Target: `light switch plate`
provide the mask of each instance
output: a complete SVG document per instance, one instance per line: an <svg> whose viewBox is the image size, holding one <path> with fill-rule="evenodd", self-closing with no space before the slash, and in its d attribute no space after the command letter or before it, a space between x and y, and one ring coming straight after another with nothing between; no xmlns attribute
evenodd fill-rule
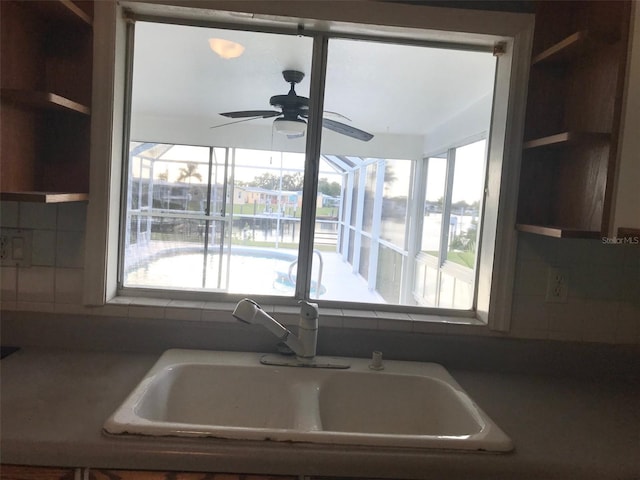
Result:
<svg viewBox="0 0 640 480"><path fill-rule="evenodd" d="M33 234L32 230L20 229L4 228L0 230L0 258L2 266L7 266L30 267L31 265L32 242Z"/></svg>

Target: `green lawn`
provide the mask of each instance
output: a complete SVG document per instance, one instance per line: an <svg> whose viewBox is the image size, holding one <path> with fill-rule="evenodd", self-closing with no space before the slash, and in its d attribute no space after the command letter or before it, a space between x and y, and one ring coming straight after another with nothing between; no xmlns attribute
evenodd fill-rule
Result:
<svg viewBox="0 0 640 480"><path fill-rule="evenodd" d="M449 251L447 255L447 260L461 265L473 269L475 265L475 253L467 251L462 252L458 251Z"/></svg>
<svg viewBox="0 0 640 480"><path fill-rule="evenodd" d="M458 264L468 268L474 268L475 260L475 253L468 251L449 251L447 254L447 260ZM439 253L436 251L428 251L427 254L437 257Z"/></svg>

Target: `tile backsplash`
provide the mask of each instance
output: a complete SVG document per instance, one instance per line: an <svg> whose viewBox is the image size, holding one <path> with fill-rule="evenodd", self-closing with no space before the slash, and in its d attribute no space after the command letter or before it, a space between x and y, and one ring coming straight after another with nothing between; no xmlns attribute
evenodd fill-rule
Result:
<svg viewBox="0 0 640 480"><path fill-rule="evenodd" d="M634 245L607 244L600 240L568 239L556 239L530 234L520 234L514 290L511 332L513 337L611 343L640 343L640 246ZM545 302L549 270L552 266L564 273L568 291L566 302L560 303Z"/></svg>
<svg viewBox="0 0 640 480"><path fill-rule="evenodd" d="M72 304L81 305L82 299L84 248L84 236L86 220L86 203L46 204L34 203L0 202L0 227L6 228L30 230L32 234L30 267L2 267L2 308L42 312L54 312L56 304L63 305Z"/></svg>
<svg viewBox="0 0 640 480"><path fill-rule="evenodd" d="M606 244L598 240L556 239L529 234L520 234L515 279L510 337L567 341L615 343L640 343L640 246ZM156 299L150 304L128 305L126 300L120 305L111 305L97 310L82 307L84 254L91 249L83 243L86 223L86 203L47 204L0 202L0 227L28 229L32 231L31 267L1 267L1 297L3 309L22 311L114 315L143 318L158 317L171 320L207 320L220 315L205 302L190 302L187 309L180 301ZM396 318L386 315L371 323L371 318L361 325L361 319L333 308L324 318L326 326L352 328L369 328L427 333L474 334L493 335L485 329L452 323L448 325L433 323L433 317L401 314ZM564 275L568 291L565 303L545 302L550 267L558 268ZM283 310L280 314L294 316ZM368 317L375 317L374 311Z"/></svg>

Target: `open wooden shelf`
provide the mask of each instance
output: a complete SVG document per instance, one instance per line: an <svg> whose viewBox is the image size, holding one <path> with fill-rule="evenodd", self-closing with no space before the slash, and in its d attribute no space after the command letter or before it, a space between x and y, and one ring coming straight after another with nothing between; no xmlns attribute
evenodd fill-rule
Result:
<svg viewBox="0 0 640 480"><path fill-rule="evenodd" d="M601 232L597 231L584 230L552 226L524 224L516 224L516 229L519 231L557 238L601 238Z"/></svg>
<svg viewBox="0 0 640 480"><path fill-rule="evenodd" d="M2 112L0 152L0 199L10 201L48 203L84 201L88 200L92 85L93 28L93 0L0 0L1 42L0 54L2 78L0 93Z"/></svg>
<svg viewBox="0 0 640 480"><path fill-rule="evenodd" d="M609 140L611 136L609 133L589 132L565 132L535 139L524 142L523 147L525 149L529 149L545 147L560 147L581 142L600 140Z"/></svg>
<svg viewBox="0 0 640 480"><path fill-rule="evenodd" d="M611 234L611 209L614 202L616 174L627 51L631 2L582 1L576 2L552 2L545 0L534 0L536 19L528 90L518 204L516 230L558 238L599 238Z"/></svg>
<svg viewBox="0 0 640 480"><path fill-rule="evenodd" d="M86 115L90 115L90 109L89 107L56 94L49 92L34 91L15 89L1 88L0 93L2 98L24 106L40 109L64 111L78 113Z"/></svg>
<svg viewBox="0 0 640 480"><path fill-rule="evenodd" d="M5 201L30 202L33 203L59 203L72 202L87 201L89 197L88 193L51 192L0 192L0 200Z"/></svg>
<svg viewBox="0 0 640 480"><path fill-rule="evenodd" d="M578 31L569 36L538 54L533 57L531 63L533 65L545 63L564 63L578 56L587 47L589 37L587 31Z"/></svg>
<svg viewBox="0 0 640 480"><path fill-rule="evenodd" d="M83 24L91 26L93 22L91 16L75 3L70 0L32 0L24 3L43 16L58 22Z"/></svg>
<svg viewBox="0 0 640 480"><path fill-rule="evenodd" d="M531 65L544 64L565 64L581 57L587 51L602 45L612 43L617 39L594 34L586 30L582 30L574 33L536 55L531 60Z"/></svg>

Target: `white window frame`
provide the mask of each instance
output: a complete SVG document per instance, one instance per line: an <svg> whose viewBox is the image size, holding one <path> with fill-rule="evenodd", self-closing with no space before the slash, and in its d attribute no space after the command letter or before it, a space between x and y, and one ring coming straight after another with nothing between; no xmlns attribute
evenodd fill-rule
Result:
<svg viewBox="0 0 640 480"><path fill-rule="evenodd" d="M341 9L326 9L326 2L306 1L276 2L232 2L215 0L184 3L174 0L175 6L168 2L140 1L118 2L111 0L96 3L94 25L94 56L90 196L87 218L86 244L91 246L91 253L85 256L85 305L102 306L117 299L118 236L122 211L120 203L123 154L126 150L123 120L126 116L124 97L127 85L125 9L141 15L169 15L179 22L208 24L213 21L232 22L258 26L317 28L318 20L323 20L328 30L357 35L371 33L371 25L377 25L375 35L398 39L400 28L411 29L407 35L437 42L466 43L470 41L483 45L502 45L505 52L500 54L496 75L491 135L488 139L489 154L479 261L475 317L493 330L508 332L517 243L515 226L517 192L529 61L533 28L533 15L420 6L361 0L341 5ZM455 311L430 311L431 315L456 315Z"/></svg>

